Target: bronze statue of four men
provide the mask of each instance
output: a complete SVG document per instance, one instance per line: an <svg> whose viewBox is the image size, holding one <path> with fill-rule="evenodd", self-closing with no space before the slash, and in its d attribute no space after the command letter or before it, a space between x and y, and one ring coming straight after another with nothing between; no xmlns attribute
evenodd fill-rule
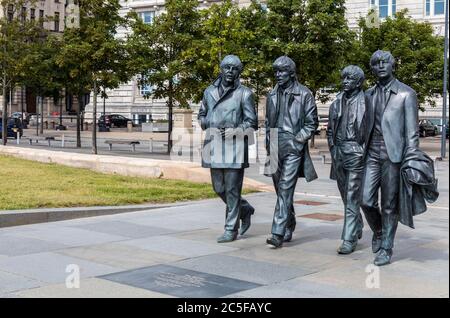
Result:
<svg viewBox="0 0 450 318"><path fill-rule="evenodd" d="M353 252L362 236L364 225L361 208L373 233L372 250L376 255L374 263L379 266L389 264L393 253L394 239L399 221L413 228L412 216L422 213L426 210L425 201L434 202L438 195L432 160L419 149L418 106L415 91L394 77L395 59L388 51L376 51L369 62L378 82L364 93L363 86L365 75L360 67L351 65L341 70L342 90L330 107L327 138L332 160L331 179L336 180L344 205L344 224L342 234L342 243L336 251L340 254L349 254ZM254 132L257 128L257 117L253 92L239 81L243 66L238 56L229 55L221 62L221 75L205 92L198 117L201 126L206 133L202 156L202 166L211 169L212 187L226 205L225 233L217 239L219 243L231 242L237 239L239 227L241 236L249 229L254 209L241 195L245 168L249 168L248 145L254 142ZM273 219L271 235L266 242L276 248L282 247L283 243L291 241L296 225L294 206L294 195L298 178L305 178L308 183L318 178L309 153L308 143L318 127L318 116L314 96L308 88L298 82L296 63L285 55L274 61L273 68L277 84L267 97L265 126L266 134L265 143L267 154L264 174L272 178L277 197Z"/></svg>

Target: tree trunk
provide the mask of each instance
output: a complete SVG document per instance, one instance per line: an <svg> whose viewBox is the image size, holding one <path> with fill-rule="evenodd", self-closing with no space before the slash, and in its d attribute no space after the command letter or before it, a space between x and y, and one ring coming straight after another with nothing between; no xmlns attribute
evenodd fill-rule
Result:
<svg viewBox="0 0 450 318"><path fill-rule="evenodd" d="M44 100L43 96L39 96L40 103L39 104L39 109L41 122L40 125L40 134L42 135L44 132L44 108L43 103L44 105Z"/></svg>
<svg viewBox="0 0 450 318"><path fill-rule="evenodd" d="M172 141L173 121L173 83L171 79L169 82L169 96L168 105L169 109L168 128L168 154L170 154L172 150L173 145Z"/></svg>
<svg viewBox="0 0 450 318"><path fill-rule="evenodd" d="M7 110L8 106L7 91L6 76L4 76L3 79L3 86L2 84L3 90L3 99L2 118L2 144L5 145L7 144Z"/></svg>
<svg viewBox="0 0 450 318"><path fill-rule="evenodd" d="M77 119L77 148L81 148L81 122L80 113L82 108L83 100L83 95L79 94L78 97L78 102Z"/></svg>
<svg viewBox="0 0 450 318"><path fill-rule="evenodd" d="M96 130L97 122L97 83L94 79L93 88L94 93L93 98L93 117L92 136L92 152L93 154L97 154L97 128Z"/></svg>

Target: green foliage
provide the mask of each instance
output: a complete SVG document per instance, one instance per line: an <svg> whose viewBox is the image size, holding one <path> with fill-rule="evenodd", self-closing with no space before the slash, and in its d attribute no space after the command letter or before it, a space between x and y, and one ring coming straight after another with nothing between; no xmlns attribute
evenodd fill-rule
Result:
<svg viewBox="0 0 450 318"><path fill-rule="evenodd" d="M97 81L97 86L109 89L117 88L121 82L127 81L131 75L128 70L126 61L128 57L125 40L116 37L118 28L125 25L126 21L119 14L120 5L119 0L78 0L80 8L80 28L65 28L59 52L56 57L56 63L65 77L64 83L71 93L82 94L93 91L93 80Z"/></svg>
<svg viewBox="0 0 450 318"><path fill-rule="evenodd" d="M152 93L156 98L167 98L169 107L178 106L187 108L193 94L193 86L197 85L197 81L193 80L190 65L182 57L183 53L188 49L199 35L199 24L200 14L197 9L198 5L198 0L167 0L166 5L166 11L155 18L153 24L149 25L144 23L135 12L130 14L132 33L128 38L131 54L134 58L130 60L130 68L140 75L140 85L152 85L154 89Z"/></svg>
<svg viewBox="0 0 450 318"><path fill-rule="evenodd" d="M433 34L433 28L431 24L427 23L416 22L410 18L405 10L396 14L394 18L389 17L380 24L379 28L368 27L362 18L359 24L361 31L360 40L355 43L353 62L361 66L366 73L369 85L373 85L376 81L370 69L370 58L373 52L379 49L390 51L396 59L396 66L395 73L397 78L411 87L417 92L419 102L423 108L425 102L435 107L435 99L442 93L443 81L443 48L444 42L443 38Z"/></svg>
<svg viewBox="0 0 450 318"><path fill-rule="evenodd" d="M339 83L339 71L345 64L347 54L350 50L354 35L349 29L345 17L345 0L268 0L268 15L270 38L267 45L268 58L273 60L282 55L288 55L297 63L298 75L299 80L311 89L317 98L323 101L327 101L328 93L321 94L319 90L326 87L332 87Z"/></svg>
<svg viewBox="0 0 450 318"><path fill-rule="evenodd" d="M23 19L21 10L23 6L33 4L37 1L23 0L0 0L0 10L3 10L0 14L0 75L2 79L0 82L0 87L4 86L13 87L22 80L27 78L28 66L28 61L35 52L35 44L36 40L41 39L45 36L45 32L40 26L38 21L31 21L28 19ZM10 8L13 17L9 19Z"/></svg>

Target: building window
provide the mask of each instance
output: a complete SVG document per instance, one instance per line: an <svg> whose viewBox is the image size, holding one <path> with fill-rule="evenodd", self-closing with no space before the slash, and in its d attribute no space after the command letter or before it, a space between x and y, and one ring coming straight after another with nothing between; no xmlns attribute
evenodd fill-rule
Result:
<svg viewBox="0 0 450 318"><path fill-rule="evenodd" d="M444 0L435 0L434 3L434 15L441 15L445 13L445 4Z"/></svg>
<svg viewBox="0 0 450 318"><path fill-rule="evenodd" d="M431 0L426 0L425 8L426 14L426 16L429 16L431 13Z"/></svg>
<svg viewBox="0 0 450 318"><path fill-rule="evenodd" d="M369 0L369 7L373 9L375 9L379 12L379 16L380 18L384 18L395 15L397 11L397 0Z"/></svg>
<svg viewBox="0 0 450 318"><path fill-rule="evenodd" d="M54 21L54 30L55 32L59 32L60 28L59 30L60 20L60 14L59 12L55 12Z"/></svg>
<svg viewBox="0 0 450 318"><path fill-rule="evenodd" d="M35 9L33 8L31 9L30 10L30 20L33 21L35 20Z"/></svg>
<svg viewBox="0 0 450 318"><path fill-rule="evenodd" d="M145 24L152 24L155 17L155 12L153 11L145 11L140 13L141 18Z"/></svg>
<svg viewBox="0 0 450 318"><path fill-rule="evenodd" d="M7 13L7 17L9 22L13 22L12 21L14 18L14 7L11 3L10 5L9 3Z"/></svg>
<svg viewBox="0 0 450 318"><path fill-rule="evenodd" d="M379 0L379 17L381 18L385 18L389 16L389 0Z"/></svg>
<svg viewBox="0 0 450 318"><path fill-rule="evenodd" d="M141 96L145 97L151 95L153 91L153 86L148 84L144 85L142 85L138 88L140 88L140 92Z"/></svg>
<svg viewBox="0 0 450 318"><path fill-rule="evenodd" d="M39 22L41 27L43 28L44 26L44 10L39 10Z"/></svg>

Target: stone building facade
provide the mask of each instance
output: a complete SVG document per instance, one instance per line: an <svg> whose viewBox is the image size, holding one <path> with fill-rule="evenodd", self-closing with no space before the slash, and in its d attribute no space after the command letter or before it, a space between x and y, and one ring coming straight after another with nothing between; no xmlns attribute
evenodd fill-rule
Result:
<svg viewBox="0 0 450 318"><path fill-rule="evenodd" d="M16 14L20 14L28 19L37 20L41 18L50 17L54 18L52 21L43 21L43 27L53 32L62 32L64 29L64 23L66 0L39 0L33 5L27 4L21 9L15 10ZM22 110L26 113L32 114L38 112L37 99L35 94L25 87L15 87L8 97L10 101L8 109L8 116L15 112L21 112ZM64 102L63 100L55 101L51 98L44 98L43 106L45 116L50 116L59 112L60 110L60 103ZM6 7L4 11L0 4L0 18L2 17L5 10L7 15L11 12ZM3 96L0 95L0 106L3 102ZM63 110L67 111L65 106Z"/></svg>

